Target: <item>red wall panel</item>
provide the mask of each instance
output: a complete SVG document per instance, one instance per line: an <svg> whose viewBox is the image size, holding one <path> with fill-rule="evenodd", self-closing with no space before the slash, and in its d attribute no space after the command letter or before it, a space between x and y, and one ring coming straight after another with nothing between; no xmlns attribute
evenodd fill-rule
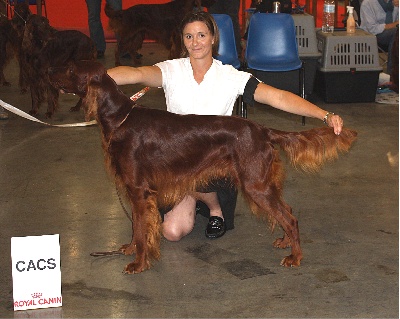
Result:
<svg viewBox="0 0 400 319"><path fill-rule="evenodd" d="M58 29L76 29L88 34L87 9L85 0L70 0L66 1L54 0L46 0L46 4L48 16L51 25ZM123 7L124 9L137 4L144 3L165 3L171 0L123 0ZM101 17L103 22L103 26L108 40L113 40L115 35L107 29L108 21L102 9ZM245 9L250 8L251 0L242 0L242 5ZM244 20L243 8L241 8L239 16L241 23L243 18ZM318 12L322 5L322 0L317 0ZM316 20L316 25L320 27L320 13ZM305 0L299 0L300 5L304 5ZM339 12L345 11L340 6ZM35 12L35 7L31 6L32 11ZM339 17L344 16L344 14L339 14ZM106 2L103 0L103 4Z"/></svg>

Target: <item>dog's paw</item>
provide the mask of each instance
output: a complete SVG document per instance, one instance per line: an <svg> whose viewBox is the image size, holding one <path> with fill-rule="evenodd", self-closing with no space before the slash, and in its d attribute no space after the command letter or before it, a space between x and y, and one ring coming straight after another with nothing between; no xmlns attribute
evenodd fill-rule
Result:
<svg viewBox="0 0 400 319"><path fill-rule="evenodd" d="M45 114L45 118L50 119L52 118L53 114L53 112L46 112Z"/></svg>
<svg viewBox="0 0 400 319"><path fill-rule="evenodd" d="M28 112L30 116L31 114L33 116L37 114L39 112L37 110L33 109L32 109Z"/></svg>
<svg viewBox="0 0 400 319"><path fill-rule="evenodd" d="M273 243L273 247L283 249L291 247L291 242L289 237L287 236L282 237L284 238L277 238Z"/></svg>
<svg viewBox="0 0 400 319"><path fill-rule="evenodd" d="M129 243L131 244L125 244L120 247L118 251L121 252L126 255L134 255L132 254L136 253L136 245L133 243Z"/></svg>
<svg viewBox="0 0 400 319"><path fill-rule="evenodd" d="M124 273L129 274L134 274L139 273L150 268L150 265L147 263L143 264L138 262L132 262L125 266Z"/></svg>
<svg viewBox="0 0 400 319"><path fill-rule="evenodd" d="M286 256L281 262L280 265L286 267L296 267L300 266L301 257L300 259L299 257L292 255L288 255L290 256Z"/></svg>
<svg viewBox="0 0 400 319"><path fill-rule="evenodd" d="M71 107L69 111L72 112L76 112L80 111L80 105L78 106Z"/></svg>

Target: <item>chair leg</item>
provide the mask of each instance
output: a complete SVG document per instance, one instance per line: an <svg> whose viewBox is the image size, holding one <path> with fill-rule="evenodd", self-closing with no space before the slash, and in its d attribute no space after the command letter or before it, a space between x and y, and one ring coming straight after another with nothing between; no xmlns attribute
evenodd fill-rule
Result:
<svg viewBox="0 0 400 319"><path fill-rule="evenodd" d="M245 102L243 100L242 96L239 96L236 102L236 115L240 116L244 118L247 118L247 106Z"/></svg>
<svg viewBox="0 0 400 319"><path fill-rule="evenodd" d="M247 118L247 104L244 102L242 97L240 97L240 103L241 115L243 118Z"/></svg>
<svg viewBox="0 0 400 319"><path fill-rule="evenodd" d="M299 90L300 88L300 96L304 99L306 99L305 88L305 68L304 63L303 61L299 74L300 72L300 77L299 81L300 85ZM302 116L302 126L305 126L306 119L305 116Z"/></svg>
<svg viewBox="0 0 400 319"><path fill-rule="evenodd" d="M236 107L236 114L237 116L241 116L241 98L239 95L239 97L236 101L235 103Z"/></svg>

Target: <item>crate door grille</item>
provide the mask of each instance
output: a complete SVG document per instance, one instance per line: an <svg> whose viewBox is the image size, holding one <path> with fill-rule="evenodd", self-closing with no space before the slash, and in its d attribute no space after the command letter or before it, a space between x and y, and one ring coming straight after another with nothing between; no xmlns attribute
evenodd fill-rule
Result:
<svg viewBox="0 0 400 319"><path fill-rule="evenodd" d="M335 53L331 55L331 65L333 66L342 65L340 66L346 65L350 65L351 61L350 60L351 55L350 54L351 48L349 43L338 43L334 48L333 52Z"/></svg>
<svg viewBox="0 0 400 319"><path fill-rule="evenodd" d="M304 28L301 26L296 26L296 36L298 44L298 47L303 48L308 48L309 46L309 39L306 35L305 28Z"/></svg>
<svg viewBox="0 0 400 319"><path fill-rule="evenodd" d="M372 53L372 49L370 45L368 43L364 42L355 42L354 45L355 54L354 55L354 64L359 66L362 65L374 65L375 61L375 54Z"/></svg>

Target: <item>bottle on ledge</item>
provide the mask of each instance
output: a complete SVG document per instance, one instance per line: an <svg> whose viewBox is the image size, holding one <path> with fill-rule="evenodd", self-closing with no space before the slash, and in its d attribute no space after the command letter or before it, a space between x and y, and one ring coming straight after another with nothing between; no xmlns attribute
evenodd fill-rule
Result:
<svg viewBox="0 0 400 319"><path fill-rule="evenodd" d="M322 21L322 32L328 33L332 33L334 31L335 15L335 4L334 0L324 0L323 12Z"/></svg>
<svg viewBox="0 0 400 319"><path fill-rule="evenodd" d="M347 20L346 25L346 29L347 33L351 34L355 33L356 25L356 23L353 14L353 9L355 9L351 6L347 6L348 17Z"/></svg>

